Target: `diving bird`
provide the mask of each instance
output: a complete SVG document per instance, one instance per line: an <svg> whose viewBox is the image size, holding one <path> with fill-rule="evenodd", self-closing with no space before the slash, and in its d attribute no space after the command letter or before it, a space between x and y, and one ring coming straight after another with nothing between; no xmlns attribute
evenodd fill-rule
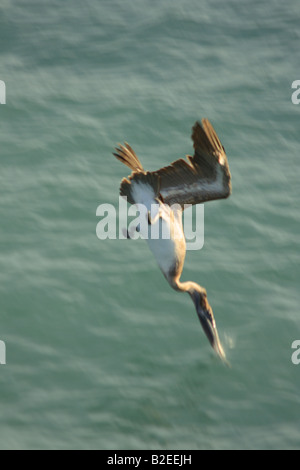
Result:
<svg viewBox="0 0 300 470"><path fill-rule="evenodd" d="M120 190L120 195L127 198L128 203L145 207L145 223L148 229L159 226L158 237L146 237L149 246L163 274L172 288L176 291L188 293L193 300L201 325L213 348L222 360L226 361L225 353L220 341L212 309L207 299L206 289L192 281L184 282L180 281L186 254L186 244L182 221L182 213L186 205L200 204L212 200L227 198L231 193L231 177L226 153L211 123L207 119L203 119L202 124L196 122L192 130L192 138L194 149L194 156L187 156L187 161L183 159L177 160L170 165L153 172L145 171L136 154L128 143L119 146L113 155L132 170L131 176L122 180ZM163 237L164 230L169 236Z"/></svg>

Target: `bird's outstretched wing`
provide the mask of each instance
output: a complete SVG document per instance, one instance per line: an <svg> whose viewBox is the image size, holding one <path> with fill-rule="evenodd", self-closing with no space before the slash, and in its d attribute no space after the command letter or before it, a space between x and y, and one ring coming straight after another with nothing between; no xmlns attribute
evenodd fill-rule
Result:
<svg viewBox="0 0 300 470"><path fill-rule="evenodd" d="M165 203L170 205L179 203L182 207L186 204L197 204L212 200L227 198L231 193L231 177L225 150L220 141L212 125L207 119L202 119L202 125L198 122L195 123L192 133L192 138L194 145L194 156L188 156L188 163L185 159L180 159L154 173L159 177L160 183L160 193Z"/></svg>
<svg viewBox="0 0 300 470"><path fill-rule="evenodd" d="M146 172L132 148L127 144L116 149L114 156L134 171L129 177L122 180L120 194L126 197L131 204L142 202L133 195L133 185L137 184L152 188L153 192L153 197L162 198L165 204L171 205L176 204L183 206L197 204L212 200L227 198L231 192L231 178L226 153L212 125L207 119L202 119L202 125L197 121L193 127L192 136L194 147L194 156L188 156L188 161L180 159L168 166L154 172Z"/></svg>

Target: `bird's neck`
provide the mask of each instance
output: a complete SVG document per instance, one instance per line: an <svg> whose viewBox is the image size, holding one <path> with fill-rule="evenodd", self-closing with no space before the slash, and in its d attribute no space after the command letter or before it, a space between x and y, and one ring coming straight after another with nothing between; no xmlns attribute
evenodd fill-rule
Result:
<svg viewBox="0 0 300 470"><path fill-rule="evenodd" d="M191 296L193 292L198 290L199 286L195 283L191 281L183 282L180 281L180 279L174 279L170 280L169 278L169 282L172 288L177 291L182 292L188 292Z"/></svg>

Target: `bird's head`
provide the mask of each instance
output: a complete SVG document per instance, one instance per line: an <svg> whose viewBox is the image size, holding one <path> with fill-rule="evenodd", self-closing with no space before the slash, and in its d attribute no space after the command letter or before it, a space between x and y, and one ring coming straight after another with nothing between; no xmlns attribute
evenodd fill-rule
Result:
<svg viewBox="0 0 300 470"><path fill-rule="evenodd" d="M211 345L220 357L222 360L226 362L226 358L225 353L219 339L217 328L212 309L207 299L207 293L205 289L200 286L196 285L191 289L190 289L189 293L193 300L200 322L205 333L209 340Z"/></svg>

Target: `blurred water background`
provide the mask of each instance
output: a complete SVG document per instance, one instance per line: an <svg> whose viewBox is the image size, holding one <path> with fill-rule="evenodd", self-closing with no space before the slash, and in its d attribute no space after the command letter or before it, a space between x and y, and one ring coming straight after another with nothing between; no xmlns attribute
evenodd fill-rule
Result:
<svg viewBox="0 0 300 470"><path fill-rule="evenodd" d="M300 337L299 298L299 129L300 107L291 103L291 83L299 78L300 9L298 0L226 0L122 0L52 0L2 0L0 8L0 77L7 85L7 104L0 106L1 129L0 202L0 338L7 347L7 364L0 366L0 449L30 449L268 449L300 447L300 366L293 365L291 343ZM233 197L205 205L205 243L202 250L187 254L183 279L196 281L205 286L232 369L225 368L214 355L202 331L190 299L169 289L144 241L100 240L96 237L96 208L103 203L118 205L119 182L128 170L111 156L114 145L128 140L148 169L154 170L193 151L189 133L196 119L211 119L226 149L232 174Z"/></svg>

